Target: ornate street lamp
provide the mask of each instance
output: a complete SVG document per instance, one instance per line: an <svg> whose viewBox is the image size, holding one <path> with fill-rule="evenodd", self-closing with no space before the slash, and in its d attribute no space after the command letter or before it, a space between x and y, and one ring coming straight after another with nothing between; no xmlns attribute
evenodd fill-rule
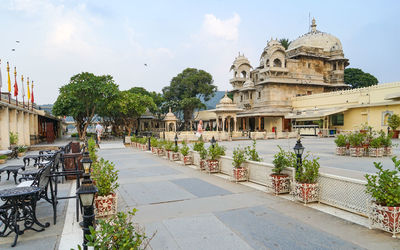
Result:
<svg viewBox="0 0 400 250"><path fill-rule="evenodd" d="M90 231L89 227L94 225L94 221L95 217L94 212L94 208L93 204L95 195L98 191L97 187L93 185L93 183L90 177L90 172L92 161L89 156L89 152L85 152L83 157L81 161L85 172L84 177L82 184L76 192L76 195L79 197L80 203L84 211L83 216L83 246L84 250L87 250L87 242L86 235L90 235Z"/></svg>
<svg viewBox="0 0 400 250"><path fill-rule="evenodd" d="M297 173L299 168L302 164L302 155L304 151L305 148L304 147L301 143L300 137L297 141L297 142L293 149L297 157L296 172Z"/></svg>
<svg viewBox="0 0 400 250"><path fill-rule="evenodd" d="M176 146L177 148L178 138L177 132L174 139L175 144L175 148Z"/></svg>
<svg viewBox="0 0 400 250"><path fill-rule="evenodd" d="M214 137L214 135L210 141L213 148L215 147L216 141Z"/></svg>

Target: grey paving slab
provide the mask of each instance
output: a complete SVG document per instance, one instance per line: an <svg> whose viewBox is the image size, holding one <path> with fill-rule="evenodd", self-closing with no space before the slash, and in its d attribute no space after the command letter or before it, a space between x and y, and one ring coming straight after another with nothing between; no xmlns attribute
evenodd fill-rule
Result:
<svg viewBox="0 0 400 250"><path fill-rule="evenodd" d="M252 249L249 245L237 235L233 232L212 214L202 214L202 215L178 218L167 220L163 222L167 229L171 234L181 249L206 249L210 250L214 249L218 250L227 249Z"/></svg>
<svg viewBox="0 0 400 250"><path fill-rule="evenodd" d="M183 179L179 179L170 181L182 187L189 192L198 197L206 197L222 195L231 194L229 191L199 179L193 178L187 178Z"/></svg>
<svg viewBox="0 0 400 250"><path fill-rule="evenodd" d="M150 166L146 167L136 168L120 169L120 173L121 177L125 178L126 177L132 178L139 177L147 177L154 176L171 175L180 174L181 172L165 166Z"/></svg>
<svg viewBox="0 0 400 250"><path fill-rule="evenodd" d="M11 243L0 244L0 249L7 249L28 250L32 250L41 249L45 250L49 249L56 249L57 240L57 236L52 236L48 237L43 237L27 240L20 240L20 236L17 244L15 247L11 247Z"/></svg>
<svg viewBox="0 0 400 250"><path fill-rule="evenodd" d="M254 207L218 212L214 213L218 218L229 227L239 234L255 249L342 249L363 249L358 246L305 224L292 218L283 215L278 212L263 206Z"/></svg>
<svg viewBox="0 0 400 250"><path fill-rule="evenodd" d="M186 191L182 188L168 181L162 181L160 182L155 182L147 183L145 182L141 183L137 183L123 184L122 187L126 192L130 194L133 201L138 205L159 203L191 199L197 197L192 194ZM128 203L129 207L132 205Z"/></svg>
<svg viewBox="0 0 400 250"><path fill-rule="evenodd" d="M150 223L145 225L145 230L147 237L152 237L155 232L155 234L153 238L150 242L150 246L154 249L170 249L172 250L181 249L178 245L176 241L168 230L162 222L157 222L153 223Z"/></svg>

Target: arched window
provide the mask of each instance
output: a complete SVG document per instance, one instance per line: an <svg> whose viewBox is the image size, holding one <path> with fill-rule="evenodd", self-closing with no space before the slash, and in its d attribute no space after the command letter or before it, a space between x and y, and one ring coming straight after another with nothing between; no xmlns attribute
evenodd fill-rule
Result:
<svg viewBox="0 0 400 250"><path fill-rule="evenodd" d="M242 71L241 73L241 77L246 78L246 71Z"/></svg>
<svg viewBox="0 0 400 250"><path fill-rule="evenodd" d="M282 63L281 62L277 57L273 62L273 66L276 67L282 67Z"/></svg>
<svg viewBox="0 0 400 250"><path fill-rule="evenodd" d="M266 67L267 67L271 66L269 64L269 59L267 59L266 63Z"/></svg>
<svg viewBox="0 0 400 250"><path fill-rule="evenodd" d="M391 115L390 113L386 113L384 116L384 125L388 125L388 120Z"/></svg>
<svg viewBox="0 0 400 250"><path fill-rule="evenodd" d="M236 79L237 75L237 71L234 72L234 76Z"/></svg>

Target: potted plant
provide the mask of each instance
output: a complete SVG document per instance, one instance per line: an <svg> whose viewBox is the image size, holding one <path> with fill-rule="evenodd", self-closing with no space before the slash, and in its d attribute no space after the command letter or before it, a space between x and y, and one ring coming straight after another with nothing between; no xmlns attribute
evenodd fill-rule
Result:
<svg viewBox="0 0 400 250"><path fill-rule="evenodd" d="M107 219L99 219L95 227L89 226L90 234L86 235L87 243L87 247L94 249L146 249L149 243L150 239L145 235L144 228L132 222L132 218L138 210L134 209L127 214L123 212L119 212L115 215ZM78 249L81 249L81 246L78 246Z"/></svg>
<svg viewBox="0 0 400 250"><path fill-rule="evenodd" d="M364 134L363 134L356 132L349 135L350 149L350 155L354 157L362 157L363 155L363 149L362 145L364 138Z"/></svg>
<svg viewBox="0 0 400 250"><path fill-rule="evenodd" d="M205 170L207 165L207 163L206 159L208 154L207 150L206 150L203 145L203 148L199 151L200 157L200 170Z"/></svg>
<svg viewBox="0 0 400 250"><path fill-rule="evenodd" d="M166 152L167 159L170 159L171 157L171 153L173 145L173 142L169 141L166 141L164 145L164 148Z"/></svg>
<svg viewBox="0 0 400 250"><path fill-rule="evenodd" d="M393 154L392 147L392 142L393 132L389 132L386 136L385 134L382 130L380 133L382 144L384 148L384 156L391 156Z"/></svg>
<svg viewBox="0 0 400 250"><path fill-rule="evenodd" d="M371 140L369 150L369 156L374 157L382 157L384 152L384 147L383 149L381 137L376 137Z"/></svg>
<svg viewBox="0 0 400 250"><path fill-rule="evenodd" d="M96 194L94 203L95 205L95 213L97 217L102 217L116 214L117 210L117 195L115 191L119 186L118 181L118 170L115 170L115 167L113 163L103 159L102 157L98 162L93 163L92 172L91 176L95 184L98 189L98 193Z"/></svg>
<svg viewBox="0 0 400 250"><path fill-rule="evenodd" d="M145 151L147 150L147 143L148 139L146 137L142 137L141 140L141 142L142 150Z"/></svg>
<svg viewBox="0 0 400 250"><path fill-rule="evenodd" d="M225 149L223 146L219 146L217 142L215 145L213 145L209 146L208 150L208 154L209 158L207 161L207 171L211 173L215 173L219 172L219 162L218 158L221 156L225 155Z"/></svg>
<svg viewBox="0 0 400 250"><path fill-rule="evenodd" d="M179 147L176 145L175 144L172 148L172 155L171 160L174 161L179 161L179 155L178 150L179 152Z"/></svg>
<svg viewBox="0 0 400 250"><path fill-rule="evenodd" d="M334 141L336 145L336 154L339 155L345 155L346 153L346 147L347 139L346 135L341 134L340 133Z"/></svg>
<svg viewBox="0 0 400 250"><path fill-rule="evenodd" d="M256 150L256 140L253 140L253 142L252 146L247 146L245 149L245 153L247 157L247 159L251 161L255 161L260 162L262 159L259 155L257 151Z"/></svg>
<svg viewBox="0 0 400 250"><path fill-rule="evenodd" d="M204 148L204 140L203 142L202 137L200 137L200 139L198 141L194 143L193 148L194 151L199 152Z"/></svg>
<svg viewBox="0 0 400 250"><path fill-rule="evenodd" d="M19 146L18 149L18 157L23 157L25 154L28 148L26 147L28 146Z"/></svg>
<svg viewBox="0 0 400 250"><path fill-rule="evenodd" d="M132 148L134 146L136 138L137 137L133 134L130 138Z"/></svg>
<svg viewBox="0 0 400 250"><path fill-rule="evenodd" d="M160 140L159 142L158 140L157 147L157 155L159 156L163 156L165 155L164 148L165 140Z"/></svg>
<svg viewBox="0 0 400 250"><path fill-rule="evenodd" d="M8 157L6 156L8 155L0 155L0 164L2 164L6 163Z"/></svg>
<svg viewBox="0 0 400 250"><path fill-rule="evenodd" d="M295 176L295 182L294 195L296 199L306 203L318 201L319 195L319 189L317 181L318 179L320 165L317 158L308 159L307 155L303 160L302 165L298 169Z"/></svg>
<svg viewBox="0 0 400 250"><path fill-rule="evenodd" d="M397 129L400 125L400 116L396 114L392 114L388 119L388 126L392 129L393 133L393 137L391 138L398 138L399 136L399 131Z"/></svg>
<svg viewBox="0 0 400 250"><path fill-rule="evenodd" d="M155 137L151 137L150 139L151 147L151 151L153 154L157 154L158 141Z"/></svg>
<svg viewBox="0 0 400 250"><path fill-rule="evenodd" d="M18 134L17 132L13 133L14 132L9 132L9 138L10 144L11 146L15 146L17 144L18 140Z"/></svg>
<svg viewBox="0 0 400 250"><path fill-rule="evenodd" d="M245 149L243 149L239 147L238 147L234 149L233 154L233 163L232 161L233 169L233 177L236 182L241 181L247 181L248 179L248 172L247 168L242 165L245 161L246 160L245 153L246 153Z"/></svg>
<svg viewBox="0 0 400 250"><path fill-rule="evenodd" d="M181 150L179 150L183 157L184 166L185 165L191 165L192 163L192 158L189 154L189 150L190 150L186 143L186 142L183 141L182 143L182 147L179 149Z"/></svg>
<svg viewBox="0 0 400 250"><path fill-rule="evenodd" d="M370 227L376 227L393 234L393 237L396 237L396 233L400 233L400 160L393 156L392 160L394 164L394 169L384 169L382 163L373 162L377 171L375 175L366 174L365 177L367 181L366 188L366 193L371 195L373 199L369 213Z"/></svg>
<svg viewBox="0 0 400 250"><path fill-rule="evenodd" d="M270 174L272 184L272 188L274 191L275 195L277 195L281 193L286 193L290 192L290 178L287 174L283 174L282 172L285 168L293 166L292 165L293 153L287 152L286 152L279 146L278 145L279 151L279 152L274 155L274 159L272 163L274 164L274 168L272 170L273 174Z"/></svg>

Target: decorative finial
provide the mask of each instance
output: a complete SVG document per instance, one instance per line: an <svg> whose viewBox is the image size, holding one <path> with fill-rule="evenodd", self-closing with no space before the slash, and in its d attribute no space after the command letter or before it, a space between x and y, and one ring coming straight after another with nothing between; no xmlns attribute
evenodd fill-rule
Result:
<svg viewBox="0 0 400 250"><path fill-rule="evenodd" d="M14 67L14 74L16 77L17 74L16 67Z"/></svg>
<svg viewBox="0 0 400 250"><path fill-rule="evenodd" d="M10 69L9 66L9 62L7 62L7 71L8 73Z"/></svg>
<svg viewBox="0 0 400 250"><path fill-rule="evenodd" d="M312 32L316 32L316 28L317 24L316 26L316 21L314 17L313 17L311 26Z"/></svg>
<svg viewBox="0 0 400 250"><path fill-rule="evenodd" d="M225 92L225 97L227 97L227 89Z"/></svg>
<svg viewBox="0 0 400 250"><path fill-rule="evenodd" d="M23 75L21 75L21 81L23 84L24 79Z"/></svg>
<svg viewBox="0 0 400 250"><path fill-rule="evenodd" d="M169 113L173 113L171 111L171 107L169 107Z"/></svg>

